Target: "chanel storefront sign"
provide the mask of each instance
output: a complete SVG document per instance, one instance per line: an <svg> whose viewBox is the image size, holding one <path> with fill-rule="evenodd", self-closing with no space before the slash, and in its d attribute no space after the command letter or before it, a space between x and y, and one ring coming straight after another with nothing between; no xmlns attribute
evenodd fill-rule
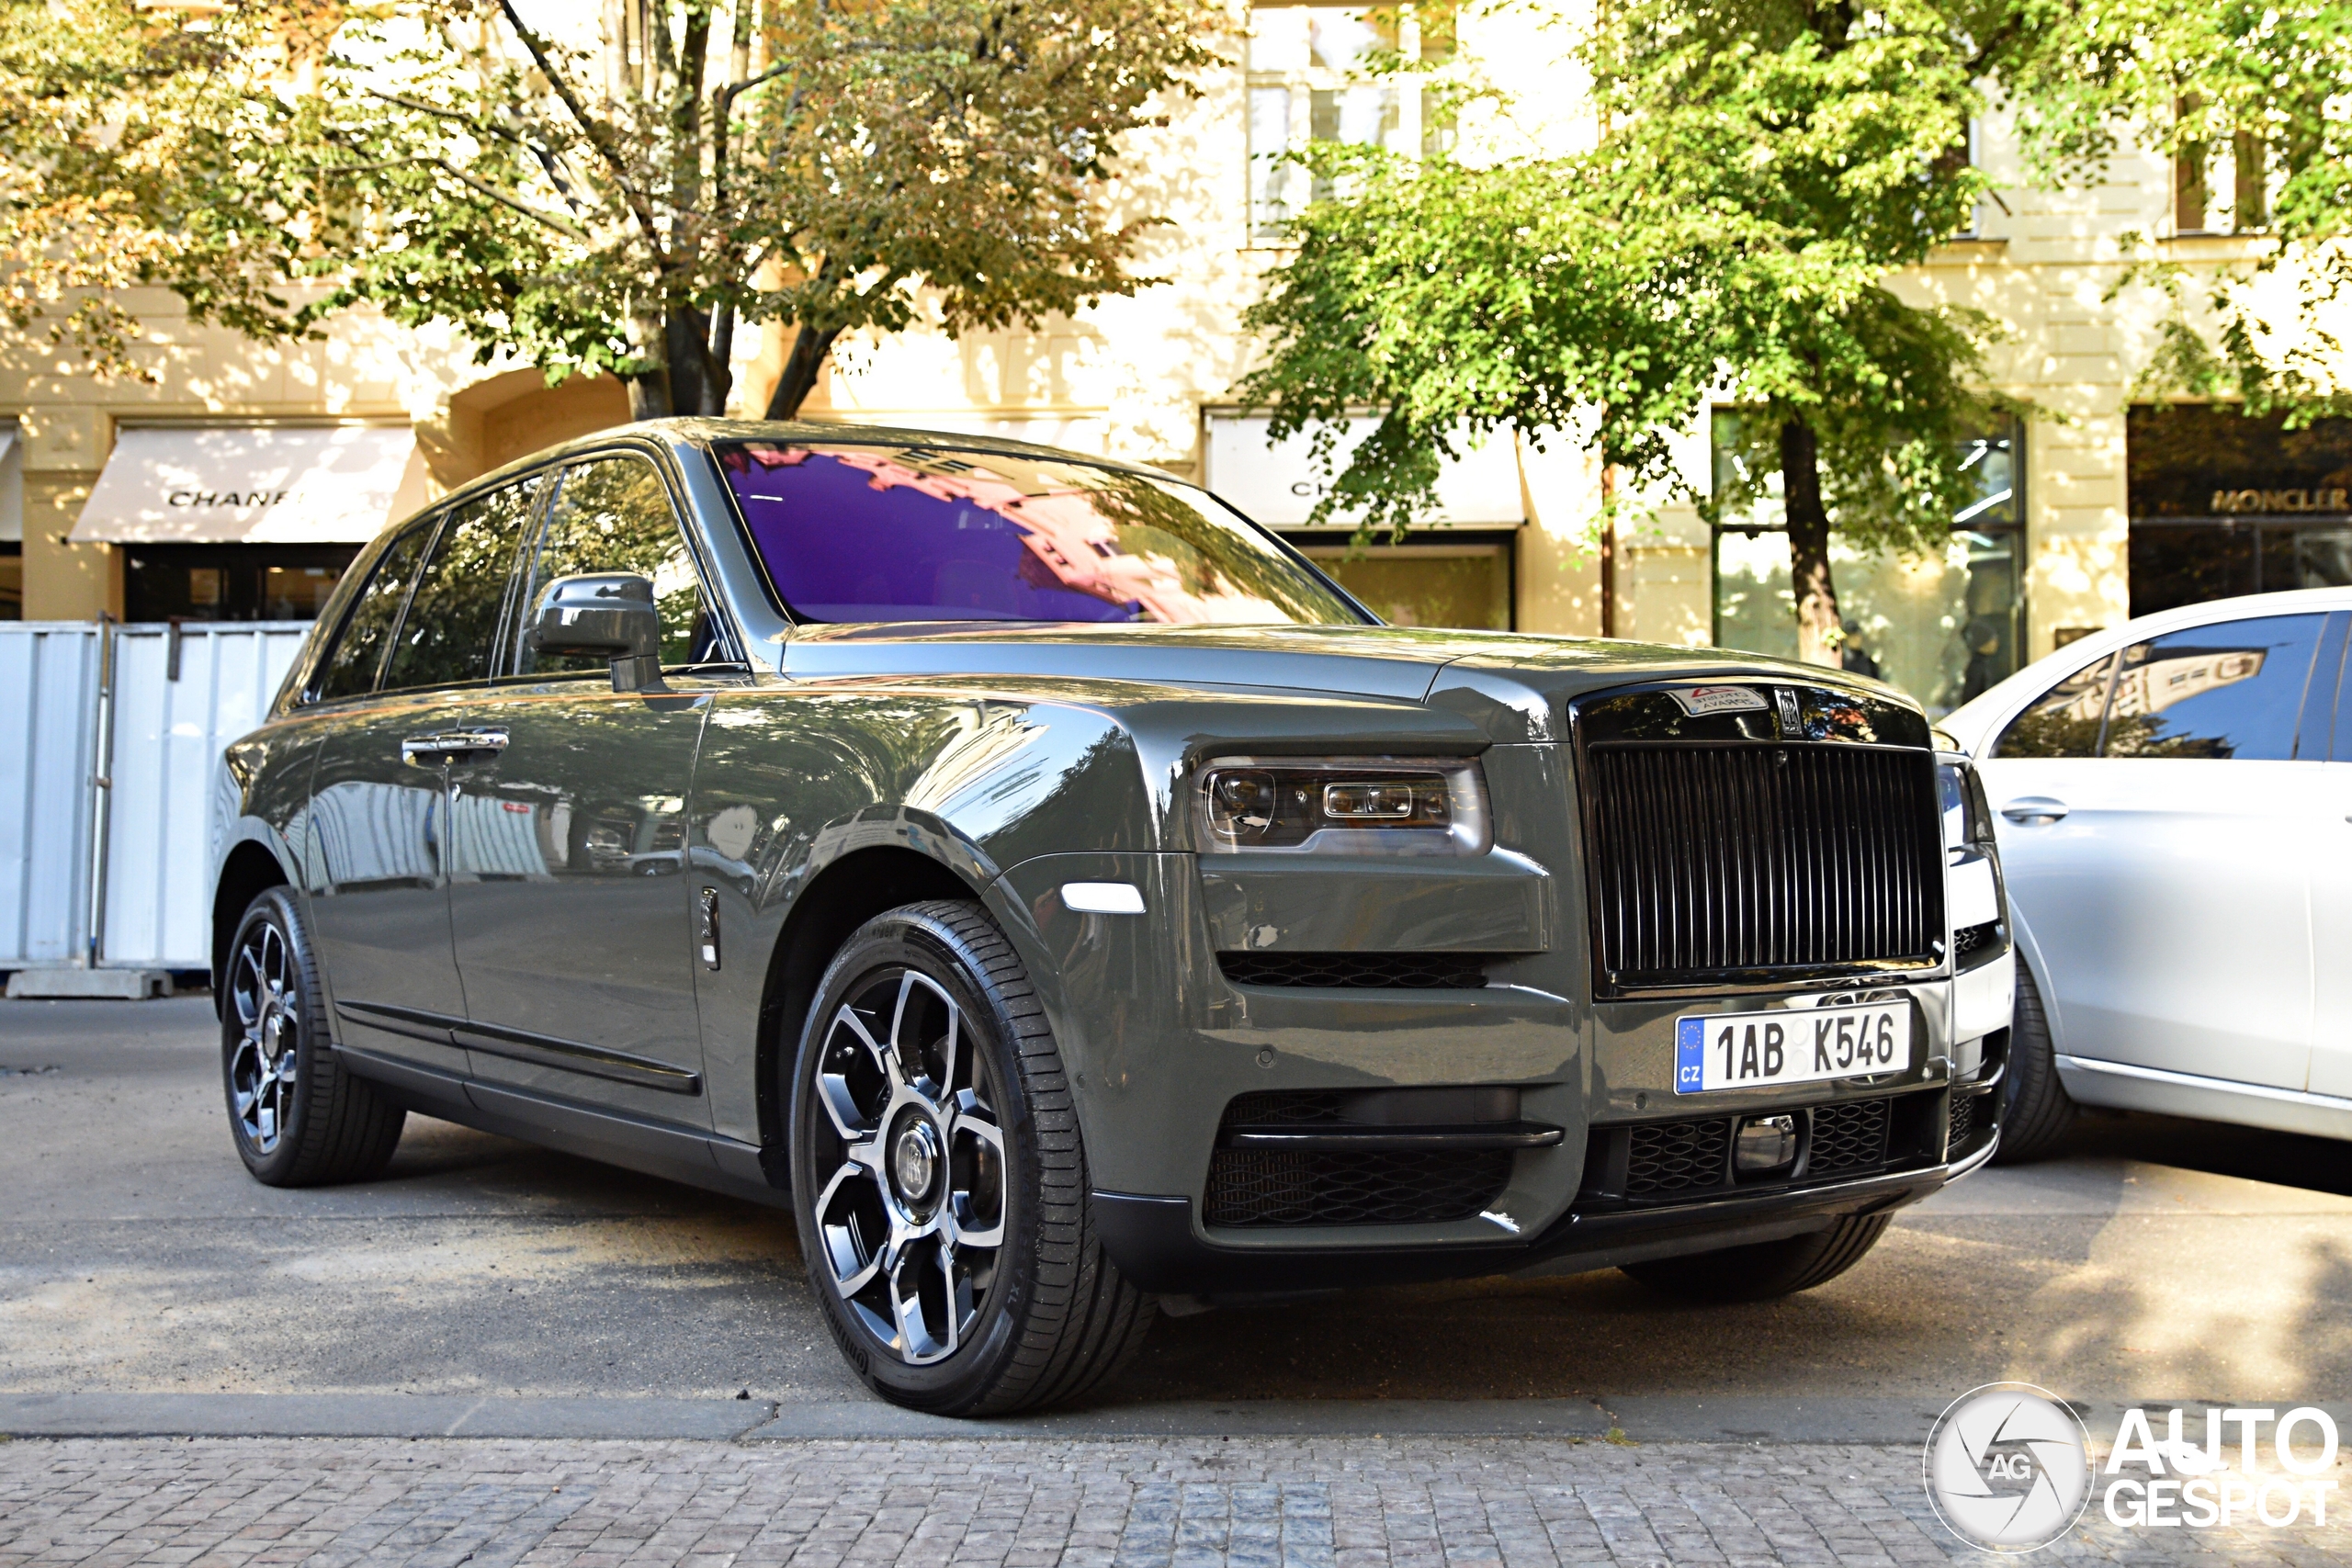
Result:
<svg viewBox="0 0 2352 1568"><path fill-rule="evenodd" d="M309 545L361 543L426 501L424 469L410 426L175 425L123 428L71 536L77 542L161 545L179 544Z"/></svg>

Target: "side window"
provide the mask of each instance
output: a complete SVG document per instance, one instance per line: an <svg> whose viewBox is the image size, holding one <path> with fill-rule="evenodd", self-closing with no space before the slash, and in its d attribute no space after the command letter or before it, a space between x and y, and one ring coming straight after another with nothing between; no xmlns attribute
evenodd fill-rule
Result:
<svg viewBox="0 0 2352 1568"><path fill-rule="evenodd" d="M2117 658L2111 654L2063 681L2012 720L1999 739L1994 755L2004 758L2088 758L2098 754L2100 729Z"/></svg>
<svg viewBox="0 0 2352 1568"><path fill-rule="evenodd" d="M423 570L398 635L382 682L387 690L484 682L489 679L535 484L509 486L477 499L450 513Z"/></svg>
<svg viewBox="0 0 2352 1568"><path fill-rule="evenodd" d="M691 557L658 469L643 457L600 457L563 470L532 564L523 607L525 625L548 584L559 578L583 573L628 572L651 580L662 624L662 663L674 668L717 658L715 630ZM594 658L537 656L526 647L518 649L517 672L605 670L606 661Z"/></svg>
<svg viewBox="0 0 2352 1568"><path fill-rule="evenodd" d="M312 684L314 699L324 701L372 692L390 637L434 525L430 518L401 534L382 552L353 604Z"/></svg>
<svg viewBox="0 0 2352 1568"><path fill-rule="evenodd" d="M2123 653L2106 730L2104 754L2110 757L2278 761L2293 758L2297 724L2324 622L2318 614L2233 621L2172 633L2130 648Z"/></svg>

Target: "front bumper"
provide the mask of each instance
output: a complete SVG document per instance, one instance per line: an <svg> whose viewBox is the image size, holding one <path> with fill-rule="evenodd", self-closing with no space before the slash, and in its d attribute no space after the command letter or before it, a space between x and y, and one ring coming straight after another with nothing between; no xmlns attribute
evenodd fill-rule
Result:
<svg viewBox="0 0 2352 1568"><path fill-rule="evenodd" d="M1780 1239L1827 1228L1841 1219L1888 1213L1922 1200L1986 1162L1997 1149L1997 1133L1981 1147L1950 1165L1767 1193L1741 1194L1634 1211L1586 1214L1572 1210L1534 1238L1470 1246L1409 1247L1372 1246L1344 1251L1244 1249L1218 1246L1196 1234L1190 1200L1096 1191L1092 1216L1105 1251L1132 1283L1155 1293L1245 1296L1481 1277L1498 1274L1564 1275Z"/></svg>

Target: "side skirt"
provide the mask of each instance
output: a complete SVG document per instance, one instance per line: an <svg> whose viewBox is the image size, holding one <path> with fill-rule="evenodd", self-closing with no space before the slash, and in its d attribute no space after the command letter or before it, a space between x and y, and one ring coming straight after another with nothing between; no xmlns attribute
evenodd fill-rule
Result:
<svg viewBox="0 0 2352 1568"><path fill-rule="evenodd" d="M767 1180L756 1145L661 1124L571 1102L549 1100L440 1073L349 1046L338 1046L337 1056L350 1072L387 1089L397 1101L418 1112L772 1207L790 1207L790 1191Z"/></svg>
<svg viewBox="0 0 2352 1568"><path fill-rule="evenodd" d="M2352 1140L2352 1100L2152 1068L2128 1064L2059 1055L2054 1058L2067 1093L2080 1103L2229 1122L2272 1130Z"/></svg>

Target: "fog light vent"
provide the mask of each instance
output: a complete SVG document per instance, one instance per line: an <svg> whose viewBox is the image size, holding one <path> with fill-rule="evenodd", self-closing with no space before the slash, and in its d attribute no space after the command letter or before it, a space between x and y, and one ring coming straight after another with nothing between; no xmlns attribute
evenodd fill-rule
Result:
<svg viewBox="0 0 2352 1568"><path fill-rule="evenodd" d="M1735 1146L1735 1168L1740 1174L1756 1174L1780 1170L1792 1164L1797 1155L1798 1138L1796 1118L1789 1113L1749 1117L1739 1125Z"/></svg>

